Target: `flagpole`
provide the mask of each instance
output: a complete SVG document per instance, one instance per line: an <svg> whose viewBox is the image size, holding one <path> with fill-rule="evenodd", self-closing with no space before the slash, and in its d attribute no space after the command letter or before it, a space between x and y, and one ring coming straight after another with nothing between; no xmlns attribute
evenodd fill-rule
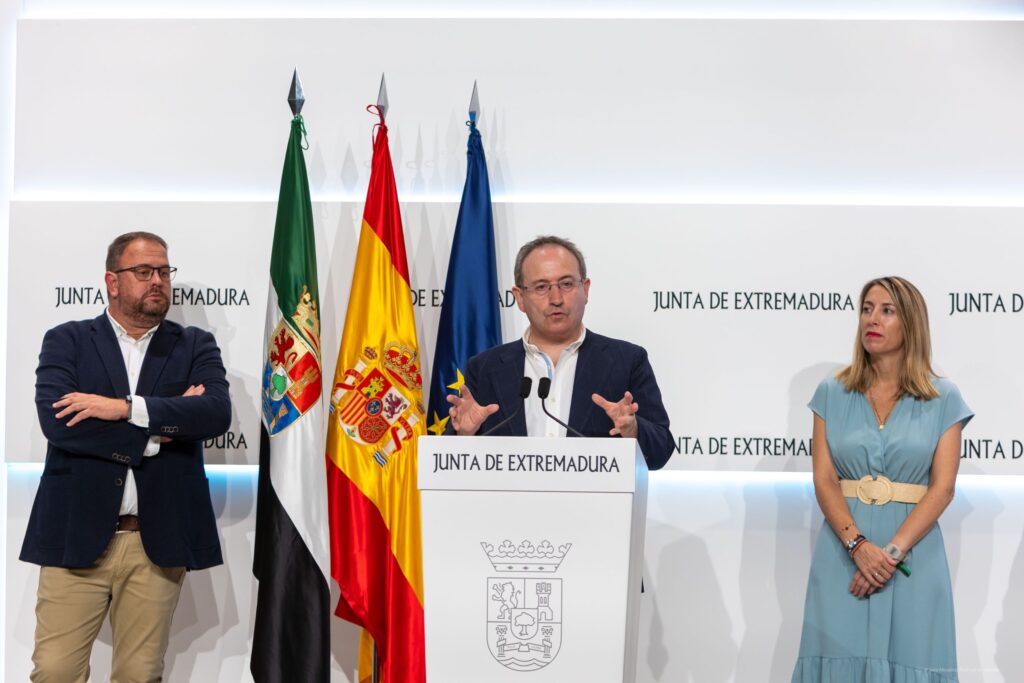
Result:
<svg viewBox="0 0 1024 683"><path fill-rule="evenodd" d="M389 104L388 100L384 72L382 75L376 105L382 122L385 118ZM376 640L373 641L372 664L372 674L371 683L380 683L379 656Z"/></svg>

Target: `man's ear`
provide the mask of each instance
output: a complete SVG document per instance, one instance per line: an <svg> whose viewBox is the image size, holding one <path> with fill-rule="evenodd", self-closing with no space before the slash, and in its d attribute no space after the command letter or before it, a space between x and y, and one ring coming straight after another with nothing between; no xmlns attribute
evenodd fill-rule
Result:
<svg viewBox="0 0 1024 683"><path fill-rule="evenodd" d="M516 301L518 309L523 312L525 312L525 309L523 301L524 292L517 286L513 286L512 291Z"/></svg>
<svg viewBox="0 0 1024 683"><path fill-rule="evenodd" d="M105 274L104 278L107 290L108 299L115 299L118 295L118 277L116 273L107 271Z"/></svg>

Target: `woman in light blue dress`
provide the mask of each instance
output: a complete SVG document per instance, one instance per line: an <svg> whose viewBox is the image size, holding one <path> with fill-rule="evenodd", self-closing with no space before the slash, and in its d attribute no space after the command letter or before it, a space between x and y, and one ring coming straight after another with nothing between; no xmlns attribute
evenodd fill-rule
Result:
<svg viewBox="0 0 1024 683"><path fill-rule="evenodd" d="M792 679L793 683L953 683L958 682L952 592L945 550L937 520L952 499L960 454L961 430L973 416L953 382L936 377L931 369L929 328L925 302L916 287L900 277L886 277L867 282L860 295L860 320L852 365L820 383L809 405L814 414L812 459L815 494L826 520L812 556L799 656Z"/></svg>

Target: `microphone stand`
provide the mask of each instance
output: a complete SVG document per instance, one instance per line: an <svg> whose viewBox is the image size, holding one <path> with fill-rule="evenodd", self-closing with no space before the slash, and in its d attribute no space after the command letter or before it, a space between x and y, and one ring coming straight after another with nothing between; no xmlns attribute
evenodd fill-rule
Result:
<svg viewBox="0 0 1024 683"><path fill-rule="evenodd" d="M565 422L553 415L546 407L545 401L550 392L551 380L546 377L542 377L538 383L538 396L541 400L542 411L550 418L569 432L578 437L585 438L583 434L578 431Z"/></svg>
<svg viewBox="0 0 1024 683"><path fill-rule="evenodd" d="M519 394L521 401L520 405L512 414L485 432L482 436L487 436L494 432L509 422L522 411L525 401L528 397L531 391L532 385L532 378L524 376L521 380Z"/></svg>

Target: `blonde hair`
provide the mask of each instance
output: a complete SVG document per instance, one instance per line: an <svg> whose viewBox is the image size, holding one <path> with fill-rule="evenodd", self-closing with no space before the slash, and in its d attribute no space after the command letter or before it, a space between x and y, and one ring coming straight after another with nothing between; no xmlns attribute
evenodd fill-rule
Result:
<svg viewBox="0 0 1024 683"><path fill-rule="evenodd" d="M931 364L931 347L927 307L923 297L918 289L907 280L896 276L888 276L871 280L862 287L859 302L859 311L863 311L864 301L869 291L876 286L884 288L892 298L903 333L903 356L899 379L900 393L926 400L937 398L939 394L932 381L935 376ZM837 373L836 377L848 390L865 393L875 378L875 373L861 339L861 330L858 324L852 363Z"/></svg>

